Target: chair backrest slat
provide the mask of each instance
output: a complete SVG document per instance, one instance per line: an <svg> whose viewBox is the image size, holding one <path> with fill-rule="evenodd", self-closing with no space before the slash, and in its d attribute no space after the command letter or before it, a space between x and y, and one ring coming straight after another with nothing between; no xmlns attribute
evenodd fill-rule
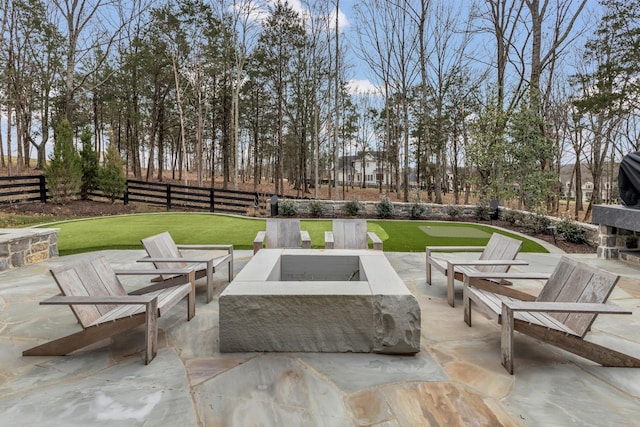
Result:
<svg viewBox="0 0 640 427"><path fill-rule="evenodd" d="M549 280L538 296L537 301L573 302L586 303L605 303L621 276L615 274L581 262L576 261L566 257L562 257ZM552 313L551 315L582 337L588 332L597 315L593 313Z"/></svg>
<svg viewBox="0 0 640 427"><path fill-rule="evenodd" d="M142 244L150 258L163 258L179 260L182 256L173 239L167 231L159 234L145 238L141 240ZM183 262L154 262L155 267L159 269L177 269L186 268L187 264Z"/></svg>
<svg viewBox="0 0 640 427"><path fill-rule="evenodd" d="M506 236L502 235L498 233L494 233L489 240L485 248L479 258L481 260L512 260L516 258L522 246L522 241ZM508 265L490 265L486 266L479 266L476 268L480 271L489 272L506 272L510 269Z"/></svg>
<svg viewBox="0 0 640 427"><path fill-rule="evenodd" d="M332 228L334 239L334 248L339 249L368 249L367 226L366 220L360 219L334 219L332 222Z"/></svg>
<svg viewBox="0 0 640 427"><path fill-rule="evenodd" d="M62 266L51 269L51 273L63 295L72 296L122 296L127 294L125 290L108 263L104 257L99 256L68 263ZM81 324L86 327L107 312L113 309L116 305L71 305L72 310Z"/></svg>
<svg viewBox="0 0 640 427"><path fill-rule="evenodd" d="M300 219L267 219L266 229L265 244L265 248L301 248Z"/></svg>

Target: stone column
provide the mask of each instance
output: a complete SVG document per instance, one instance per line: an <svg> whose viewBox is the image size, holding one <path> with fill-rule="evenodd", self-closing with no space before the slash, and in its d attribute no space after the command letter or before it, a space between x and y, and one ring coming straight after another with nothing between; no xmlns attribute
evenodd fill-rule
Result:
<svg viewBox="0 0 640 427"><path fill-rule="evenodd" d="M597 251L597 257L605 259L618 259L619 249L617 246L617 228L615 227L604 225L598 225L599 239Z"/></svg>

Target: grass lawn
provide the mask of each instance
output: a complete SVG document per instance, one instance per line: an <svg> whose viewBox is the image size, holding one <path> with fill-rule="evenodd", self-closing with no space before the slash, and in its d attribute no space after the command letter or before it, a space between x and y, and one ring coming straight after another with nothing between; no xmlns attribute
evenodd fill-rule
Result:
<svg viewBox="0 0 640 427"><path fill-rule="evenodd" d="M235 249L251 249L253 240L257 232L266 228L264 219L243 218L213 214L197 214L185 213L167 214L163 213L105 217L48 224L44 227L60 228L58 235L58 248L61 255L65 255L107 249L142 249L140 239L168 230L177 243L204 244L210 243L233 244ZM423 252L426 245L452 245L456 246L485 245L492 233L496 231L523 241L522 252L548 252L541 245L529 239L482 224L428 221L396 221L368 220L368 229L377 233L384 242L384 251L399 252ZM324 231L331 230L331 220L302 220L302 228L310 233L313 248L324 248Z"/></svg>

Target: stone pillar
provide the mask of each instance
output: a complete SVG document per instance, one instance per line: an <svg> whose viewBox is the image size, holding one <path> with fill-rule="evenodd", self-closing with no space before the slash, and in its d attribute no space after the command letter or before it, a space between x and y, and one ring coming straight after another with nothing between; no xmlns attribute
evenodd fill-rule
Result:
<svg viewBox="0 0 640 427"><path fill-rule="evenodd" d="M605 259L618 259L619 249L617 246L617 227L614 227L600 224L598 227L599 237L597 252L597 257Z"/></svg>

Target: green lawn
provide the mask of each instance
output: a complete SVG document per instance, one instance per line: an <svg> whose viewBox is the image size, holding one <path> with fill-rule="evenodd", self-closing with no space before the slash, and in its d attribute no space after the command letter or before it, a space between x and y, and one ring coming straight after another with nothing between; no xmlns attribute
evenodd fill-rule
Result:
<svg viewBox="0 0 640 427"><path fill-rule="evenodd" d="M105 217L48 224L43 227L53 227L60 228L58 235L58 248L61 255L108 249L141 249L140 239L165 231L169 231L177 243L206 244L206 243L233 244L236 249L252 249L252 242L257 232L266 228L264 219L243 218L213 214L175 213L177 214L149 214ZM401 252L423 252L426 245L485 245L491 234L496 231L523 241L522 252L548 252L541 245L529 239L484 225L468 223L425 221L398 221L368 220L368 229L377 233L384 242L384 251ZM331 229L331 220L302 220L302 228L310 232L312 247L321 249L324 245L324 232Z"/></svg>

